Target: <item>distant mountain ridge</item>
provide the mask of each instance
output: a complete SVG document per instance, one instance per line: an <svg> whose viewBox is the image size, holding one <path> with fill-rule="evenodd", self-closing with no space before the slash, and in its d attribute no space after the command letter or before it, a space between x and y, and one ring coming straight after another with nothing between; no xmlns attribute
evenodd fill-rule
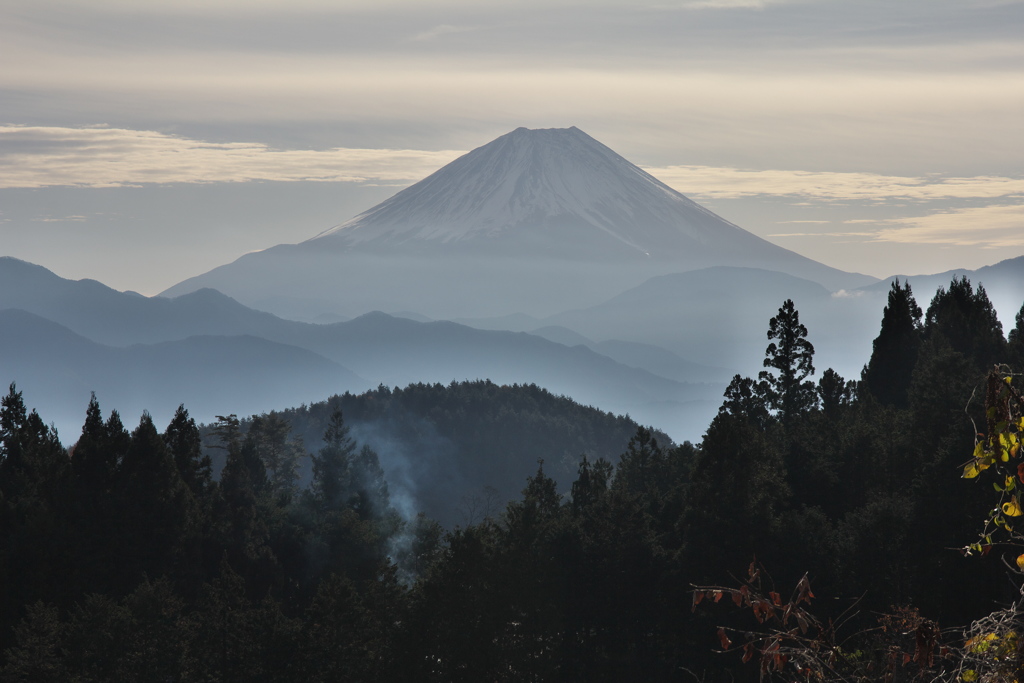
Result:
<svg viewBox="0 0 1024 683"><path fill-rule="evenodd" d="M333 314L350 317L372 310L411 311L437 319L520 313L541 316L598 303L653 276L719 265L762 268L813 280L833 291L871 284L876 278L834 269L768 242L726 220L677 192L574 126L566 129L516 129L470 152L367 211L304 242L259 251L171 287L162 294L176 296L205 287L215 288L250 306L297 320Z"/></svg>
<svg viewBox="0 0 1024 683"><path fill-rule="evenodd" d="M1005 331L1012 328L1016 315L1024 301L1024 256L1019 256L974 270L956 269L941 273L909 276L903 275L889 277L879 282L861 288L861 290L876 293L888 292L891 282L898 278L902 282L909 282L919 304L925 308L939 287L948 288L952 278L967 277L974 285L982 284L996 309Z"/></svg>
<svg viewBox="0 0 1024 683"><path fill-rule="evenodd" d="M137 419L144 409L160 422L168 422L179 404L184 403L193 415L209 421L214 415L233 412L243 415L307 403L347 389L360 390L369 383L342 366L308 350L247 335L221 336L193 336L185 339L117 348L97 343L61 325L22 309L0 310L0 380L5 388L13 381L46 420L58 423L65 443L73 443L78 434L66 432L80 427L91 392L95 392L106 407L121 410L127 424Z"/></svg>
<svg viewBox="0 0 1024 683"><path fill-rule="evenodd" d="M0 284L12 286L0 288L0 309L20 309L88 338L82 341L123 348L143 343L154 350L151 358L162 368L180 367L200 390L206 385L211 395L227 396L213 379L220 362L201 350L215 344L230 358L230 348L236 344L240 357L260 341L264 356L250 367L251 377L234 384L263 381L270 388L276 381L276 366L297 368L304 353L335 369L323 376L337 378L342 368L349 375L332 383L309 382L313 394L302 400L322 399L331 393L366 390L381 384L400 387L412 382L442 382L487 379L500 384L533 383L603 409L625 414L680 434L679 425L700 430L721 393L717 385L677 381L620 363L584 347L572 348L524 333L481 330L445 321L423 323L374 311L347 322L320 325L291 321L250 309L215 290L203 290L172 299L121 293L93 281L73 281L60 278L46 269L14 259L0 257ZM0 366L0 382L25 382L30 364L43 369L50 363L64 368L68 385L81 393L98 386L92 366L103 366L111 375L148 377L130 364L73 362L85 352L50 352L44 339L20 345L16 362ZM155 390L175 383L171 377L144 382ZM218 414L240 410L225 400ZM16 325L13 319L0 320L0 335L6 325ZM144 402L133 406L139 410L150 407ZM268 407L288 408L289 402ZM107 349L105 358L118 349Z"/></svg>

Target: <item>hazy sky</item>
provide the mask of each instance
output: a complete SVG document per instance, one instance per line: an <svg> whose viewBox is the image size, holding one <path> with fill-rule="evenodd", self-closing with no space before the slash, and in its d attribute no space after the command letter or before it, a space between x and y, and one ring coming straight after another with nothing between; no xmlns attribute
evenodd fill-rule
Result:
<svg viewBox="0 0 1024 683"><path fill-rule="evenodd" d="M45 265L66 277L91 277L116 287L151 294L252 250L311 237L384 199L462 153L515 128L577 126L687 195L756 234L835 267L881 276L972 268L1024 254L1024 2L985 0L706 0L539 2L527 0L5 0L0 5L0 252Z"/></svg>

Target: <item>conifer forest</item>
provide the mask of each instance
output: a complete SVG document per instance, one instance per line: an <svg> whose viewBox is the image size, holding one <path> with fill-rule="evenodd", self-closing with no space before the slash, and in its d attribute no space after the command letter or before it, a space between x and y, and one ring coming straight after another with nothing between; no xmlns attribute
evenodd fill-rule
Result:
<svg viewBox="0 0 1024 683"><path fill-rule="evenodd" d="M11 384L0 406L0 682L179 681L183 682L484 681L958 681L973 683L1021 681L1024 658L1022 587L1024 520L1024 307L1006 334L984 289L960 277L919 304L908 284L895 282L861 377L847 378L815 365L813 339L792 300L781 302L775 317L745 323L767 330L763 373L734 377L700 443L674 444L660 432L531 388L472 383L387 389L287 411L197 425L183 405L167 426L104 407L100 395L84 407L82 432L63 441ZM433 412L468 461L486 445L495 462L475 464L501 475L499 459L528 458L536 472L524 481L496 481L502 504L476 498L463 518L446 523L399 506L376 452L353 435L352 416L396 408Z"/></svg>

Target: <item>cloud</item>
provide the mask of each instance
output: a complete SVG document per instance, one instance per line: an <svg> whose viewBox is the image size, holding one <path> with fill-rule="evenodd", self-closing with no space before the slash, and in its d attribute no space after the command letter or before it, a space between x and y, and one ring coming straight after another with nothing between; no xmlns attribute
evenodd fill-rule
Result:
<svg viewBox="0 0 1024 683"><path fill-rule="evenodd" d="M0 126L0 188L37 188L51 186L113 187L157 183L198 183L268 181L415 181L457 157L462 152L447 150L438 151L338 148L322 150L279 150L263 144L242 142L214 143L152 131L102 127L78 128L31 126Z"/></svg>
<svg viewBox="0 0 1024 683"><path fill-rule="evenodd" d="M994 198L1019 195L1024 195L1024 179L1000 176L952 177L910 177L851 172L824 172L789 170L752 170L703 166L668 166L657 168L645 168L648 172L685 194L717 199L764 195L791 195L827 201L840 200L878 200L894 198L904 198L920 201L955 198Z"/></svg>
<svg viewBox="0 0 1024 683"><path fill-rule="evenodd" d="M926 216L892 219L880 221L895 227L886 227L876 234L873 241L979 247L988 248L1024 247L1024 204L999 205L963 208Z"/></svg>
<svg viewBox="0 0 1024 683"><path fill-rule="evenodd" d="M768 237L778 238L779 237L785 238L800 237L873 237L878 233L872 232L797 232L795 233L779 233L769 234Z"/></svg>
<svg viewBox="0 0 1024 683"><path fill-rule="evenodd" d="M337 148L317 150L277 149L258 142L211 142L155 131L99 126L81 128L9 125L0 127L0 188L36 188L53 186L112 187L148 184L271 181L357 182L366 185L400 186L419 180L464 153L458 150L436 150ZM956 198L994 199L1024 195L1024 178L989 176L946 178L889 176L876 174L777 170L751 170L706 166L672 166L645 169L683 193L703 198L724 199L752 196L796 196L817 201L908 199L922 201ZM915 221L938 220L928 216L890 230L893 235L911 234L921 226ZM827 223L819 220L788 220L780 223ZM866 218L844 221L878 223Z"/></svg>
<svg viewBox="0 0 1024 683"><path fill-rule="evenodd" d="M768 0L687 0L679 6L686 9L762 9L770 4L779 4L779 0L772 2Z"/></svg>
<svg viewBox="0 0 1024 683"><path fill-rule="evenodd" d="M32 218L31 222L57 223L72 222L84 222L87 220L86 216L80 215L69 215L71 216L59 217L44 216Z"/></svg>
<svg viewBox="0 0 1024 683"><path fill-rule="evenodd" d="M468 32L477 30L477 27L467 26L456 26L447 24L443 24L434 27L426 31L416 34L412 39L418 41L431 41L445 35Z"/></svg>

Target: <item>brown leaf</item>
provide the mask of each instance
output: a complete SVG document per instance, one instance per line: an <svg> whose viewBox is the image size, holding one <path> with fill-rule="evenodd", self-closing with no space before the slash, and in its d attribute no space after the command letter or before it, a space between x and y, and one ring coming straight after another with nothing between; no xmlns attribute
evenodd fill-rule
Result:
<svg viewBox="0 0 1024 683"><path fill-rule="evenodd" d="M725 632L724 628L718 628L718 636L720 640L721 647L723 650L727 650L731 647L732 643Z"/></svg>

